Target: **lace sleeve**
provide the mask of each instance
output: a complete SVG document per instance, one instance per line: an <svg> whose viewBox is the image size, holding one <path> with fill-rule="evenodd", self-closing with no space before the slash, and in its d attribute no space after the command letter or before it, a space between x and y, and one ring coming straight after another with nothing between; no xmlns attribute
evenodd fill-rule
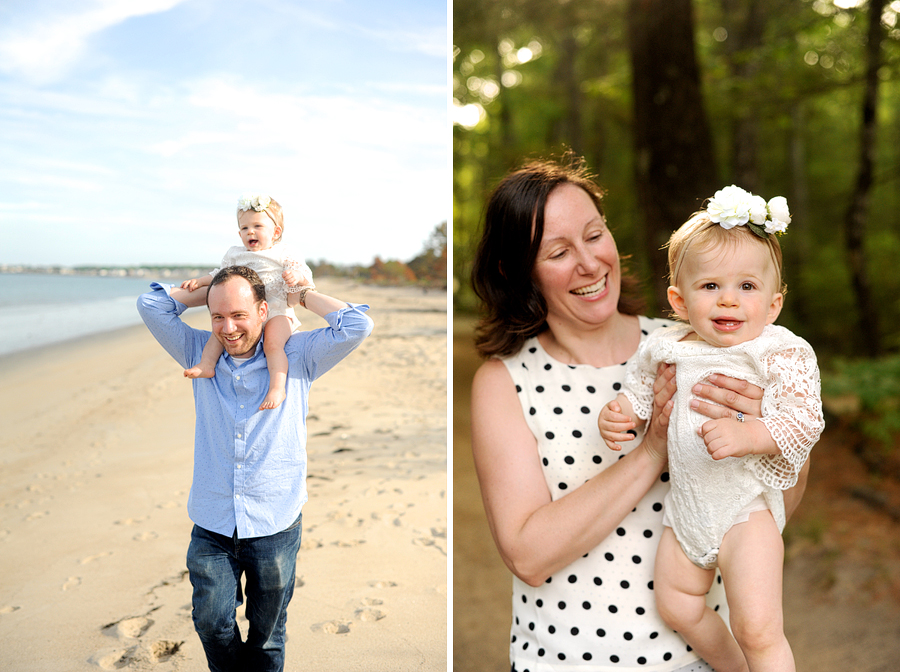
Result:
<svg viewBox="0 0 900 672"><path fill-rule="evenodd" d="M656 369L652 366L650 349L648 345L649 341L644 341L639 347L637 353L627 366L623 391L631 403L637 417L643 420L649 420L652 414L654 399L653 387L656 376Z"/></svg>
<svg viewBox="0 0 900 672"><path fill-rule="evenodd" d="M289 293L297 293L301 291L305 288L314 288L313 275L311 269L306 263L296 260L290 256L286 256L283 264L284 270L292 270L300 275L301 278L306 280L306 284L291 286L285 285L285 290Z"/></svg>
<svg viewBox="0 0 900 672"><path fill-rule="evenodd" d="M780 455L762 455L748 462L748 466L766 485L783 490L795 486L800 471L824 428L820 390L821 386L819 371L815 355L811 348L804 343L800 345L793 345L767 355L765 363L768 370L770 383L765 390L762 402L762 417L760 421L764 423L781 451Z"/></svg>

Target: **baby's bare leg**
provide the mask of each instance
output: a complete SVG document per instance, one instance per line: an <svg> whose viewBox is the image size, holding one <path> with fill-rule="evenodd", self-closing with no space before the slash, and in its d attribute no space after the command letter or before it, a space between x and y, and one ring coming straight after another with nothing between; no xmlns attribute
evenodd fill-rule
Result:
<svg viewBox="0 0 900 672"><path fill-rule="evenodd" d="M672 529L665 526L659 545L655 562L654 589L659 614L668 625L677 631L694 650L718 672L748 672L747 663L740 648L721 617L706 604L706 594L711 586L715 574L714 570L705 570L692 563L683 552Z"/></svg>
<svg viewBox="0 0 900 672"><path fill-rule="evenodd" d="M208 288L207 286L203 286L191 291L177 287L173 287L169 293L172 298L184 304L189 307L194 307L205 306Z"/></svg>
<svg viewBox="0 0 900 672"><path fill-rule="evenodd" d="M217 363L225 349L215 336L211 335L204 348L200 361L197 366L184 370L184 376L191 379L200 378L210 378L214 377Z"/></svg>
<svg viewBox="0 0 900 672"><path fill-rule="evenodd" d="M286 316L280 315L269 319L265 326L264 350L266 355L270 379L268 392L261 405L259 410L273 409L279 406L284 400L286 396L286 383L289 364L284 348L292 333L291 322Z"/></svg>
<svg viewBox="0 0 900 672"><path fill-rule="evenodd" d="M795 665L791 649L783 630L782 587L784 550L782 537L769 510L751 513L748 521L734 526L726 534L721 546L719 562L728 598L733 633L746 656L751 672L794 672Z"/></svg>

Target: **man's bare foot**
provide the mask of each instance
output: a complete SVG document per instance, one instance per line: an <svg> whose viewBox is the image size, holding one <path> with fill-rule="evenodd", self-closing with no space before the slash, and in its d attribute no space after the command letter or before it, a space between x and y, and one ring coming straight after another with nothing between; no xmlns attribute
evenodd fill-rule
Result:
<svg viewBox="0 0 900 672"><path fill-rule="evenodd" d="M210 369L202 365L202 362L201 365L184 370L184 377L192 379L201 378L213 378L215 375L215 367Z"/></svg>
<svg viewBox="0 0 900 672"><path fill-rule="evenodd" d="M276 408L283 402L286 397L285 389L270 389L260 407L260 410L268 410Z"/></svg>

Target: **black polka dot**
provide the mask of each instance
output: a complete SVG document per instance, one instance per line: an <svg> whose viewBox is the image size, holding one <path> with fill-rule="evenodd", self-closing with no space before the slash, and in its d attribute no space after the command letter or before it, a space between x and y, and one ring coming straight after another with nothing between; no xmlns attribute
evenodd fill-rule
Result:
<svg viewBox="0 0 900 672"><path fill-rule="evenodd" d="M572 456L567 456L564 458L564 462L569 465L570 465L574 464L575 460Z"/></svg>
<svg viewBox="0 0 900 672"><path fill-rule="evenodd" d="M558 608L563 611L566 607L566 603L564 601L560 601L558 604Z"/></svg>
<svg viewBox="0 0 900 672"><path fill-rule="evenodd" d="M548 371L552 369L552 365L548 363L543 366L544 370Z"/></svg>
<svg viewBox="0 0 900 672"><path fill-rule="evenodd" d="M632 562L635 564L640 564L642 561L641 557L634 555L636 556L632 556Z"/></svg>
<svg viewBox="0 0 900 672"><path fill-rule="evenodd" d="M668 661L672 659L672 653L668 652L664 654L663 659L664 661Z"/></svg>
<svg viewBox="0 0 900 672"><path fill-rule="evenodd" d="M602 461L602 457L598 455L594 455L592 459L595 464L600 464Z"/></svg>
<svg viewBox="0 0 900 672"><path fill-rule="evenodd" d="M624 589L628 589L630 586L629 582L625 580L624 580L620 582L620 586Z"/></svg>
<svg viewBox="0 0 900 672"><path fill-rule="evenodd" d="M535 623L534 622L530 622L528 625L528 629L531 631L534 631L535 627Z"/></svg>
<svg viewBox="0 0 900 672"><path fill-rule="evenodd" d="M595 388L592 386L587 386L586 388L587 392L592 394L596 392L596 388Z"/></svg>
<svg viewBox="0 0 900 672"><path fill-rule="evenodd" d="M614 556L612 553L606 552L604 558L608 561L612 561L614 560Z"/></svg>
<svg viewBox="0 0 900 672"><path fill-rule="evenodd" d="M646 664L647 660L643 657L639 657L637 660L637 662L641 665L642 665Z"/></svg>
<svg viewBox="0 0 900 672"><path fill-rule="evenodd" d="M591 413L590 408L584 406L580 409L583 414L589 414Z"/></svg>
<svg viewBox="0 0 900 672"><path fill-rule="evenodd" d="M655 589L654 588L654 584L652 580L648 583L648 588L651 590Z"/></svg>
<svg viewBox="0 0 900 672"><path fill-rule="evenodd" d="M521 386L517 384L516 387L516 389L517 393L521 393L522 389L522 387Z"/></svg>
<svg viewBox="0 0 900 672"><path fill-rule="evenodd" d="M568 579L568 583L573 584L577 582L577 576L573 574L574 575L569 575Z"/></svg>
<svg viewBox="0 0 900 672"><path fill-rule="evenodd" d="M622 537L626 535L626 531L624 528L620 527L618 528L617 528L616 532L618 536Z"/></svg>
<svg viewBox="0 0 900 672"><path fill-rule="evenodd" d="M534 354L536 351L536 347L532 347L528 349L529 353Z"/></svg>
<svg viewBox="0 0 900 672"><path fill-rule="evenodd" d="M652 507L653 511L658 512L660 512L663 508L661 503L654 503Z"/></svg>
<svg viewBox="0 0 900 672"><path fill-rule="evenodd" d="M578 430L573 430L572 435L576 438L581 438L582 436L582 432Z"/></svg>
<svg viewBox="0 0 900 672"><path fill-rule="evenodd" d="M524 642L523 647L522 646L523 651L528 649L529 643L530 642L526 642L528 641Z"/></svg>
<svg viewBox="0 0 900 672"><path fill-rule="evenodd" d="M536 408L532 407L529 409L529 413L532 417L533 416L536 414Z"/></svg>
<svg viewBox="0 0 900 672"><path fill-rule="evenodd" d="M617 382L612 386L615 391L619 391L620 390L622 386L621 383Z"/></svg>
<svg viewBox="0 0 900 672"><path fill-rule="evenodd" d="M587 601L584 601L582 604L582 608L586 610L590 610L591 608L591 603Z"/></svg>
<svg viewBox="0 0 900 672"><path fill-rule="evenodd" d="M550 440L554 439L555 435L551 432L549 432L549 431L545 433L545 437L549 440Z"/></svg>
<svg viewBox="0 0 900 672"><path fill-rule="evenodd" d="M610 661L614 663L618 663L619 661L619 657L615 655L611 655L613 656L610 656Z"/></svg>
<svg viewBox="0 0 900 672"><path fill-rule="evenodd" d="M605 637L606 635L606 631L603 629L601 628L597 630L596 633L598 637Z"/></svg>
<svg viewBox="0 0 900 672"><path fill-rule="evenodd" d="M544 387L539 385L535 388L536 392L541 393L544 391Z"/></svg>
<svg viewBox="0 0 900 672"><path fill-rule="evenodd" d="M559 653L558 655L558 659L561 661L565 660L566 658L566 657L565 653Z"/></svg>
<svg viewBox="0 0 900 672"><path fill-rule="evenodd" d="M563 409L559 407L555 407L553 410L554 414L559 415L560 415L563 413Z"/></svg>
<svg viewBox="0 0 900 672"><path fill-rule="evenodd" d="M523 594L521 597L521 601L524 603L527 603L527 596Z"/></svg>
<svg viewBox="0 0 900 672"><path fill-rule="evenodd" d="M545 654L545 650L542 648L540 648L537 653L539 657L543 657Z"/></svg>
<svg viewBox="0 0 900 672"><path fill-rule="evenodd" d="M587 652L583 654L582 658L586 661L590 661L592 658L592 654L588 652Z"/></svg>
<svg viewBox="0 0 900 672"><path fill-rule="evenodd" d="M623 635L624 639L627 641L631 641L633 638L633 634L629 632L625 632Z"/></svg>
<svg viewBox="0 0 900 672"><path fill-rule="evenodd" d="M549 460L545 457L546 458L542 458L542 462L545 467L549 465Z"/></svg>
<svg viewBox="0 0 900 672"><path fill-rule="evenodd" d="M602 579L599 577L594 577L593 581L596 586L601 586L602 584Z"/></svg>
<svg viewBox="0 0 900 672"><path fill-rule="evenodd" d="M661 476L660 475L660 480L663 482L668 482L670 478L670 476L668 472L663 472Z"/></svg>
<svg viewBox="0 0 900 672"><path fill-rule="evenodd" d="M648 539L653 537L653 533L651 530L648 529L643 531L643 536Z"/></svg>
<svg viewBox="0 0 900 672"><path fill-rule="evenodd" d="M543 605L543 600L541 599L537 599L535 603L538 608L542 607Z"/></svg>
<svg viewBox="0 0 900 672"><path fill-rule="evenodd" d="M637 615L643 615L647 612L646 611L643 607L637 607L636 610L635 609Z"/></svg>
<svg viewBox="0 0 900 672"><path fill-rule="evenodd" d="M618 610L617 606L613 605L610 605L608 608L609 612L614 614L618 612Z"/></svg>
<svg viewBox="0 0 900 672"><path fill-rule="evenodd" d="M576 627L572 627L570 631L570 634L573 636L577 636L579 633L579 629Z"/></svg>
<svg viewBox="0 0 900 672"><path fill-rule="evenodd" d="M571 391L571 387L568 385L562 385L562 390L566 392L567 392Z"/></svg>
<svg viewBox="0 0 900 672"><path fill-rule="evenodd" d="M656 639L659 635L659 633L655 631L650 634L650 639Z"/></svg>
<svg viewBox="0 0 900 672"><path fill-rule="evenodd" d="M558 485L558 488L561 490L566 490L568 486L567 485L566 483L562 482L561 481Z"/></svg>

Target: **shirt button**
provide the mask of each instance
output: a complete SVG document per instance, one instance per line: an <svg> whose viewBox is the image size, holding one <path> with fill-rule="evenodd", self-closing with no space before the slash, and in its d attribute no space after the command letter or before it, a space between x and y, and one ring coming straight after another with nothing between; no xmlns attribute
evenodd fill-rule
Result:
<svg viewBox="0 0 900 672"><path fill-rule="evenodd" d="M236 376L236 380L240 380L240 376L238 376L240 375Z"/></svg>
<svg viewBox="0 0 900 672"><path fill-rule="evenodd" d="M240 405L240 408L243 409L244 407L244 405Z"/></svg>
<svg viewBox="0 0 900 672"><path fill-rule="evenodd" d="M240 495L235 495L235 499L240 499Z"/></svg>
<svg viewBox="0 0 900 672"><path fill-rule="evenodd" d="M242 465L238 464L237 467L239 469L243 468L242 467Z"/></svg>
<svg viewBox="0 0 900 672"><path fill-rule="evenodd" d="M239 432L237 435L237 438L241 438L241 434Z"/></svg>

